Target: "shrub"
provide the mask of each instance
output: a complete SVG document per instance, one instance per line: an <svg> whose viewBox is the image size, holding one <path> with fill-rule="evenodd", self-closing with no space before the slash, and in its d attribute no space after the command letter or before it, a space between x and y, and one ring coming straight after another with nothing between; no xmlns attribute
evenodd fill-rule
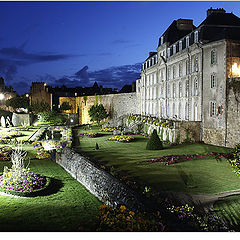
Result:
<svg viewBox="0 0 240 240"><path fill-rule="evenodd" d="M157 131L154 129L148 142L147 143L146 149L149 150L159 150L163 149L163 146L161 141L158 135L157 136Z"/></svg>

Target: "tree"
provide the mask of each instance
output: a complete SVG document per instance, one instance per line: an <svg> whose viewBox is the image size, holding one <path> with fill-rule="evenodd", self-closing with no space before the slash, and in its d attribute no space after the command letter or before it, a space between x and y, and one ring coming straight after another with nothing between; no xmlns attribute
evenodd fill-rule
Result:
<svg viewBox="0 0 240 240"><path fill-rule="evenodd" d="M31 107L31 111L35 113L36 114L43 112L46 112L51 111L50 105L49 104L44 102L39 102L41 103L32 103L30 107Z"/></svg>
<svg viewBox="0 0 240 240"><path fill-rule="evenodd" d="M8 107L12 107L14 110L15 112L15 110L20 108L29 109L29 99L25 97L15 97L11 98L7 100L6 101L6 106Z"/></svg>
<svg viewBox="0 0 240 240"><path fill-rule="evenodd" d="M158 135L156 129L154 129L150 137L150 138L147 143L146 149L149 150L159 150L163 149L163 146L161 140L160 140Z"/></svg>
<svg viewBox="0 0 240 240"><path fill-rule="evenodd" d="M63 102L60 107L60 110L64 110L63 111L67 110L71 110L72 108L72 106L68 103L70 102Z"/></svg>
<svg viewBox="0 0 240 240"><path fill-rule="evenodd" d="M106 110L102 104L98 105L92 105L88 112L90 117L91 121L96 121L99 126L100 121L103 120L108 117L108 112L107 114Z"/></svg>

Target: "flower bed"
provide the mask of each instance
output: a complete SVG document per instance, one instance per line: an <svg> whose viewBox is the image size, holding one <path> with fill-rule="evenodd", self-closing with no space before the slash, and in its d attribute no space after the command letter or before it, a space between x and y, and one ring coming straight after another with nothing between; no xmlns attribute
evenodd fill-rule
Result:
<svg viewBox="0 0 240 240"><path fill-rule="evenodd" d="M117 130L117 128L102 128L98 131L109 132L114 132L112 131Z"/></svg>
<svg viewBox="0 0 240 240"><path fill-rule="evenodd" d="M39 192L46 188L50 183L50 179L48 179L44 176L42 176L36 173L34 173L28 170L26 170L22 173L20 177L17 177L15 173L12 169L8 169L4 171L3 175L0 176L0 191L3 192L14 195L27 197L28 196L36 196L40 193Z"/></svg>
<svg viewBox="0 0 240 240"><path fill-rule="evenodd" d="M153 163L158 162L165 162L165 165L170 165L176 163L183 162L181 161L186 161L192 159L200 158L208 156L216 156L217 159L226 158L230 158L232 155L232 153L224 153L226 154L221 153L211 152L212 153L201 154L197 154L179 155L168 155L159 157L149 160L143 162L149 162Z"/></svg>
<svg viewBox="0 0 240 240"><path fill-rule="evenodd" d="M125 142L133 142L131 141L135 140L135 138L130 136L122 135L117 135L112 137L111 136L108 140L112 141Z"/></svg>
<svg viewBox="0 0 240 240"><path fill-rule="evenodd" d="M34 147L34 148L37 152L37 158L39 159L43 159L50 158L50 154L46 151L44 149L40 141L37 141L32 143Z"/></svg>
<svg viewBox="0 0 240 240"><path fill-rule="evenodd" d="M2 160L6 161L10 160L10 155L12 150L11 147L5 146L1 146L0 149L0 160Z"/></svg>
<svg viewBox="0 0 240 240"><path fill-rule="evenodd" d="M86 132L88 133L84 133L77 135L80 136L84 136L92 138L95 138L101 136L101 134L96 132Z"/></svg>

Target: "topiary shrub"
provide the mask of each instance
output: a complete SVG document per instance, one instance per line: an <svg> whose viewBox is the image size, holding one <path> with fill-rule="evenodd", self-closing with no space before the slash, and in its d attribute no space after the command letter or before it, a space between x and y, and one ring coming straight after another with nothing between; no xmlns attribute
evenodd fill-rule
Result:
<svg viewBox="0 0 240 240"><path fill-rule="evenodd" d="M159 150L163 149L163 146L161 141L158 135L157 136L157 132L155 128L152 133L148 142L147 143L146 149L149 150Z"/></svg>

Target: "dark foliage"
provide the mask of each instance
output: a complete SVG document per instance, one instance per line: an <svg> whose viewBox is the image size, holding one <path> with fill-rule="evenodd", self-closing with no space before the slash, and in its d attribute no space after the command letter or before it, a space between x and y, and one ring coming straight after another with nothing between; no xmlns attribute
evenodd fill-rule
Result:
<svg viewBox="0 0 240 240"><path fill-rule="evenodd" d="M152 134L151 135L151 136L147 143L146 149L149 150L159 150L163 149L163 145L158 135L156 130L154 129Z"/></svg>

